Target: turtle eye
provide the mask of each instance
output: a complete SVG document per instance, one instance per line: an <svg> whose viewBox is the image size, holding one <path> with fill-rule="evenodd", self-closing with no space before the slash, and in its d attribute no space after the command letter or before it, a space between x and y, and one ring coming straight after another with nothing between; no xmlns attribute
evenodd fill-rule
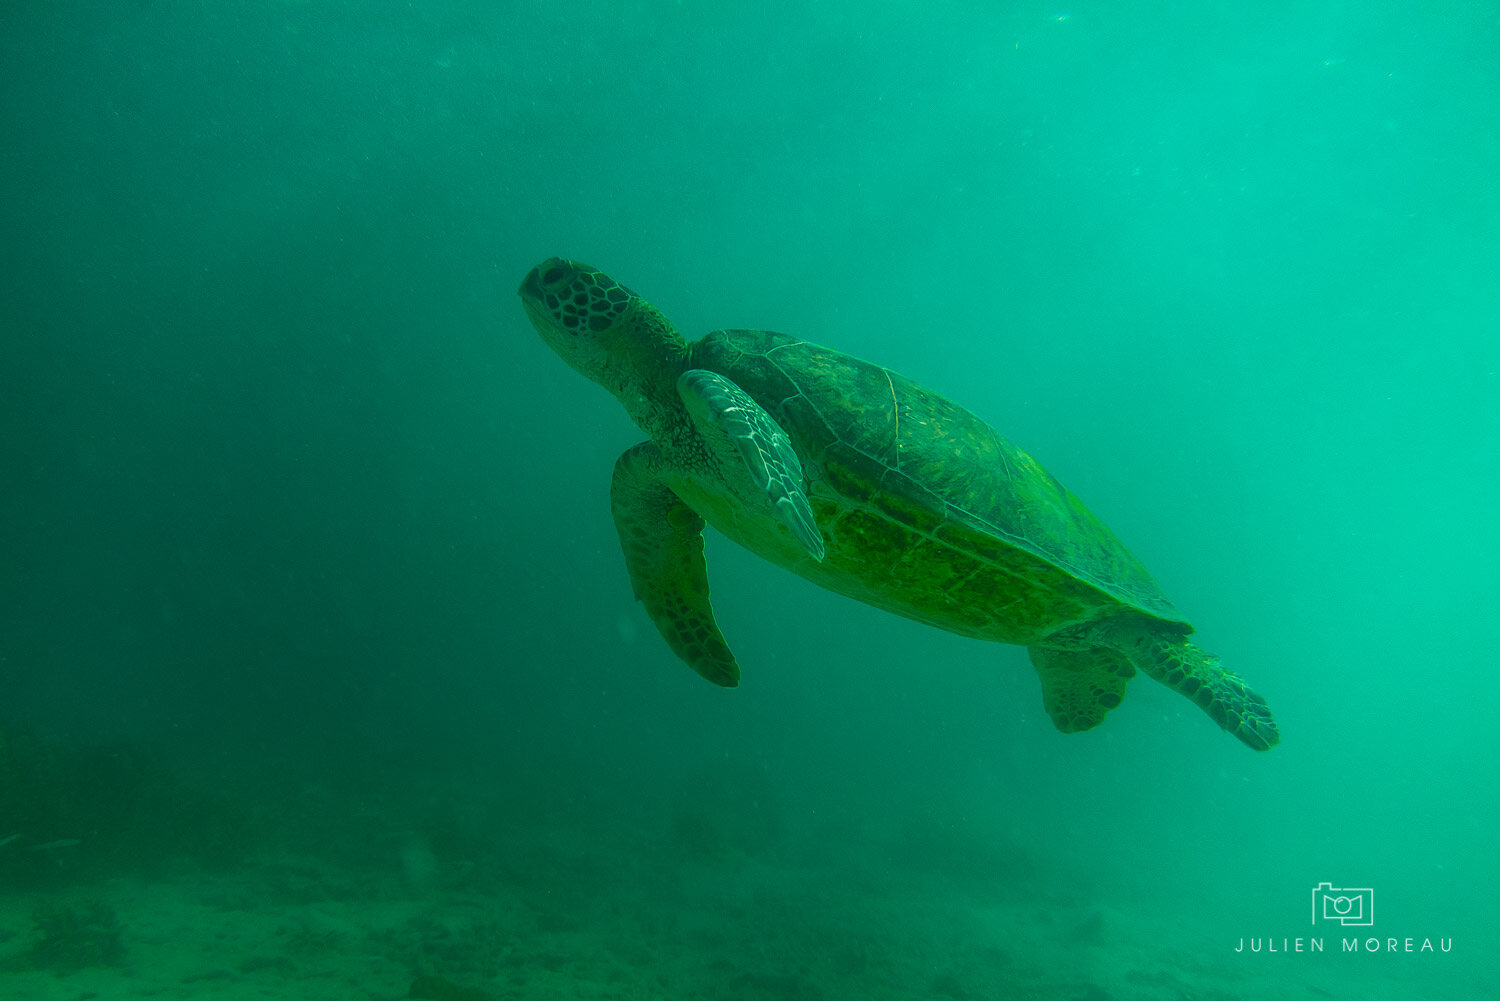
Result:
<svg viewBox="0 0 1500 1001"><path fill-rule="evenodd" d="M566 276L566 269L560 266L555 266L546 270L541 277L542 283L549 286L554 285L562 281Z"/></svg>

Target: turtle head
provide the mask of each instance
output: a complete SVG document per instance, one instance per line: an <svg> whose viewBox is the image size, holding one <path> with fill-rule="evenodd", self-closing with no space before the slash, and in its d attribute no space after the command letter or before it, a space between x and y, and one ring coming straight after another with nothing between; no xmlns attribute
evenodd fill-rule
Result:
<svg viewBox="0 0 1500 1001"><path fill-rule="evenodd" d="M575 355L584 356L593 352L589 344L608 340L607 335L625 313L632 299L638 298L632 291L601 272L584 264L559 258L551 258L530 270L519 290L523 305L533 324L549 345L572 364Z"/></svg>
<svg viewBox="0 0 1500 1001"><path fill-rule="evenodd" d="M614 279L588 265L560 258L550 258L529 271L518 291L525 311L542 338L572 367L616 394L640 424L644 409L656 411L666 399L676 402L675 381L686 359L686 344L670 323L654 306Z"/></svg>

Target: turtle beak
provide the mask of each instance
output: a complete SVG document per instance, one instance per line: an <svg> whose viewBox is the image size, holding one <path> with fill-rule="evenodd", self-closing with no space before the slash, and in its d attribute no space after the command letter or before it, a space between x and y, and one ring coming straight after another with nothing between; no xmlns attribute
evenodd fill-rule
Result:
<svg viewBox="0 0 1500 1001"><path fill-rule="evenodd" d="M517 290L519 295L524 299L541 300L543 293L541 275L546 264L534 268L528 273Z"/></svg>
<svg viewBox="0 0 1500 1001"><path fill-rule="evenodd" d="M554 256L542 262L529 272L518 290L523 297L529 295L539 299L544 298L546 285L551 285L555 288L565 288L580 271L591 270L575 262Z"/></svg>

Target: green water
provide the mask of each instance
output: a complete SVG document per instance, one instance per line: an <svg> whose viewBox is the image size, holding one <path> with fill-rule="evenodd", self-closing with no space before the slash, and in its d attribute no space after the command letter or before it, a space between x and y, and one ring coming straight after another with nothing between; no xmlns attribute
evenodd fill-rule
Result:
<svg viewBox="0 0 1500 1001"><path fill-rule="evenodd" d="M8 997L440 997L454 985L490 998L834 999L1478 999L1496 996L1495 733L1500 380L1500 19L1488 3L1049 4L789 2L65 2L7 4L0 17L0 993ZM615 401L562 364L530 328L514 292L525 271L554 253L596 264L657 304L691 340L717 327L776 328L889 366L969 407L1038 458L1142 558L1208 647L1270 699L1284 738L1270 754L1252 754L1183 699L1142 676L1100 729L1065 737L1050 725L1025 651L956 638L822 592L709 534L707 550L717 616L745 672L739 691L716 690L674 659L633 600L608 509L612 462L641 436ZM1309 896L1320 883L1369 891L1370 926L1310 921Z"/></svg>

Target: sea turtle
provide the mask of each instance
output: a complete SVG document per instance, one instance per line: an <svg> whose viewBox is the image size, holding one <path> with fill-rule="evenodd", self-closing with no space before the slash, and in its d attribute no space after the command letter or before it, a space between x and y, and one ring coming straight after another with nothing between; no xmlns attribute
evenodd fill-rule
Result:
<svg viewBox="0 0 1500 1001"><path fill-rule="evenodd" d="M636 596L674 652L703 677L725 687L737 685L740 670L714 619L701 540L705 521L745 548L827 589L960 635L1026 646L1041 682L1044 707L1061 732L1093 728L1122 700L1127 682L1138 669L1182 694L1251 748L1266 751L1280 738L1266 701L1185 637L1193 630L1135 556L1041 465L968 411L892 371L788 335L760 330L719 330L689 345L660 311L620 283L588 265L553 257L531 270L518 289L523 307L540 335L567 363L616 395L649 439L627 450L614 465L611 507Z"/></svg>

